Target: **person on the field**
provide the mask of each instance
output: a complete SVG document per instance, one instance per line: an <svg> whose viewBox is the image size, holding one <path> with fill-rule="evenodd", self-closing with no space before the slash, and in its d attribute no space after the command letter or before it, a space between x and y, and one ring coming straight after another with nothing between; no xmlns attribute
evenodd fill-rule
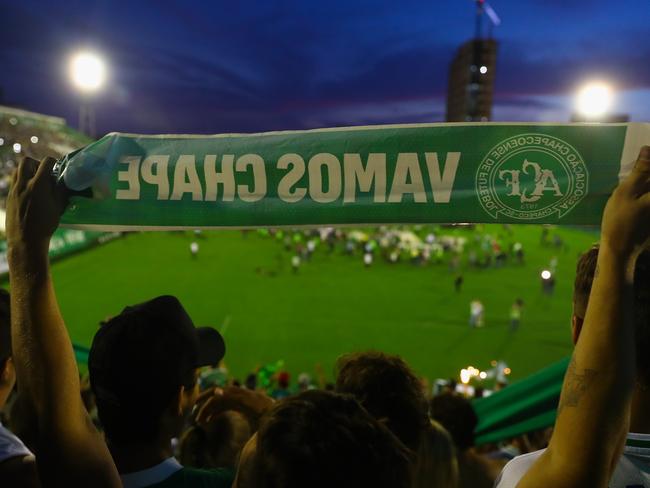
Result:
<svg viewBox="0 0 650 488"><path fill-rule="evenodd" d="M454 281L454 288L457 293L459 293L461 291L464 280L463 276L462 274L458 274Z"/></svg>
<svg viewBox="0 0 650 488"><path fill-rule="evenodd" d="M190 251L192 258L196 258L198 254L199 250L199 245L196 241L192 241L190 245Z"/></svg>
<svg viewBox="0 0 650 488"><path fill-rule="evenodd" d="M650 406L650 324L650 251L645 250L637 259L634 274L634 308L637 374L630 417L630 426L623 454L619 460L609 486L613 488L624 488L632 486L650 487L650 422L647 417ZM583 325L598 259L598 247L593 247L581 256L578 262L573 297L572 336L574 344L578 342ZM514 488L528 469L545 452L541 450L517 457L504 468L497 488Z"/></svg>
<svg viewBox="0 0 650 488"><path fill-rule="evenodd" d="M471 328L483 327L484 323L484 305L480 300L476 299L470 302L470 319L469 323Z"/></svg>
<svg viewBox="0 0 650 488"><path fill-rule="evenodd" d="M292 272L295 274L297 274L299 270L301 264L301 260L300 256L296 254L297 255L292 256L291 260Z"/></svg>
<svg viewBox="0 0 650 488"><path fill-rule="evenodd" d="M311 239L307 241L307 242L305 255L307 260L310 260L316 248L316 241L315 239Z"/></svg>
<svg viewBox="0 0 650 488"><path fill-rule="evenodd" d="M519 328L521 321L522 312L524 303L521 298L517 298L511 307L510 312L510 330L515 331Z"/></svg>
<svg viewBox="0 0 650 488"><path fill-rule="evenodd" d="M23 488L39 486L34 455L23 442L0 422L0 486ZM16 383L16 374L12 358L10 319L10 300L8 292L0 288L0 411L3 411Z"/></svg>

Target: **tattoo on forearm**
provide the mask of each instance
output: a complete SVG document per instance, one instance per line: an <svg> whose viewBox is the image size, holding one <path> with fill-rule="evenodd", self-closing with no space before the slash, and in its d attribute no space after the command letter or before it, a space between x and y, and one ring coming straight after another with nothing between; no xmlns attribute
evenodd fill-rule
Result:
<svg viewBox="0 0 650 488"><path fill-rule="evenodd" d="M592 384L598 373L596 370L588 369L579 370L577 366L575 357L572 357L571 361L568 367L558 408L558 415L566 407L576 407L584 394Z"/></svg>

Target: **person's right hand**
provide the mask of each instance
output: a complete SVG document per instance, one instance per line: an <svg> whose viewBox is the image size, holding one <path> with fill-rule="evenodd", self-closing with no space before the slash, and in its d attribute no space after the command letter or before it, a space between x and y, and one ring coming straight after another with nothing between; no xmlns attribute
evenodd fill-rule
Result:
<svg viewBox="0 0 650 488"><path fill-rule="evenodd" d="M641 150L631 173L615 190L607 203L602 220L602 245L624 257L634 257L645 247L650 237L650 146L644 146Z"/></svg>
<svg viewBox="0 0 650 488"><path fill-rule="evenodd" d="M6 219L6 232L8 248L11 250L19 247L30 252L46 253L49 246L49 241L57 226L66 204L65 191L57 185L55 180L52 176L52 169L56 160L52 158L47 158L40 162L26 157L20 163L14 175L11 187L7 198Z"/></svg>

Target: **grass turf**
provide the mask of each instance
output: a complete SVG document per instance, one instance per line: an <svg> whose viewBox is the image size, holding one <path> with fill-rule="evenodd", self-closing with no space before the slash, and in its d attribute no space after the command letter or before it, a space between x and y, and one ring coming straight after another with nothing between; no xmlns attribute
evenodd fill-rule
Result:
<svg viewBox="0 0 650 488"><path fill-rule="evenodd" d="M423 377L457 377L459 369L471 365L485 370L493 359L504 359L512 369L512 379L520 379L571 352L570 334L571 292L577 255L597 239L597 234L563 227L551 231L560 235L566 244L564 251L540 245L541 226L513 226L514 239L523 243L526 254L525 266L511 264L499 269L465 270L463 290L457 294L453 288L454 275L446 265L419 267L404 262L391 265L378 258L370 269L364 268L361 257L342 256L340 250L330 256L321 244L311 262L303 264L297 276L291 272L290 255L273 238L233 231L205 232L197 239L201 246L197 259L190 258L189 243L196 238L190 233L154 233L132 234L53 264L53 276L62 311L74 342L89 346L99 321L119 312L124 305L136 303L160 294L178 295L197 325L210 325L222 330L227 343L226 363L232 374L241 379L257 366L281 360L294 375L305 370L313 374L316 363L320 363L331 379L335 360L341 353L372 348L402 355ZM557 284L553 297L542 296L539 275L554 255L558 257ZM486 326L480 330L468 328L469 301L478 297L485 305ZM517 332L509 331L508 317L511 303L520 296L525 302L522 323ZM455 229L443 232L471 237L473 230ZM501 226L486 226L484 232L503 233Z"/></svg>

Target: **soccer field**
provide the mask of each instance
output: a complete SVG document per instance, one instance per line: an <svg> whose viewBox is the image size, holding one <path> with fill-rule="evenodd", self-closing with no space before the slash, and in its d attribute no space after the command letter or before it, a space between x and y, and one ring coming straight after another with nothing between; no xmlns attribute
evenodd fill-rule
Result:
<svg viewBox="0 0 650 488"><path fill-rule="evenodd" d="M340 250L329 255L322 244L309 262L302 265L298 274L291 273L291 253L285 251L281 243L271 237L236 231L206 232L196 239L193 233L134 233L55 263L52 269L58 296L73 342L88 346L99 321L119 312L124 305L136 303L161 294L173 294L180 298L197 325L211 325L222 331L227 343L226 363L232 374L241 379L257 366L282 360L294 376L303 371L313 374L317 362L331 376L335 360L342 353L373 348L402 355L421 375L432 378L457 376L460 369L469 365L486 370L493 359L504 359L512 369L512 379L519 379L567 355L571 351L570 334L571 292L577 255L597 239L595 232L563 228L551 229L564 240L564 249L540 245L541 226L512 226L513 238L523 244L526 255L525 266L508 263L504 268L465 269L462 292L454 292L454 275L446 264L418 266L405 262L390 264L377 258L371 268L364 268L361 256L344 256ZM540 273L555 255L558 259L555 294L549 297L541 293ZM468 326L469 302L478 297L485 305L485 328L472 329ZM509 309L516 297L525 301L521 328L515 332L509 331ZM473 230L458 228L441 232L471 238ZM189 243L197 239L201 249L196 260L190 257ZM484 226L483 233L502 233L502 226Z"/></svg>

